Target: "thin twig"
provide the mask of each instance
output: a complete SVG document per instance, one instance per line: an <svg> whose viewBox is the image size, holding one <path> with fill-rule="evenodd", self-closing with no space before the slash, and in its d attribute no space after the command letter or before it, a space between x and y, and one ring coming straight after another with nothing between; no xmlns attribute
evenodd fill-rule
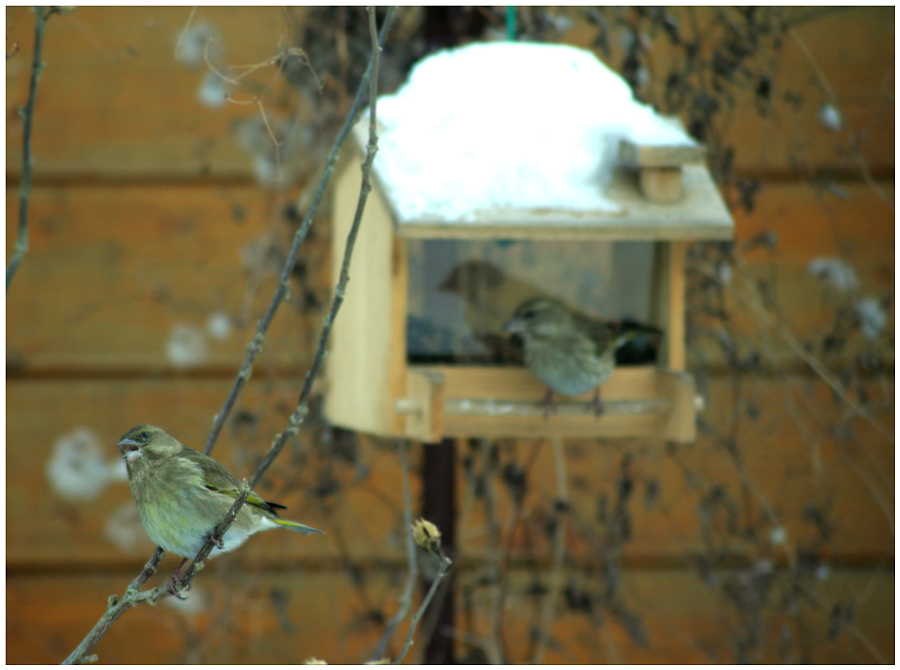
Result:
<svg viewBox="0 0 900 670"><path fill-rule="evenodd" d="M192 8L186 23L179 35L179 37L176 43L174 57L176 61L180 60L182 53L182 48L185 36L192 23L196 13L197 8L196 6Z"/></svg>
<svg viewBox="0 0 900 670"><path fill-rule="evenodd" d="M159 587L145 591L140 590L148 579L157 572L159 564L166 553L158 546L142 571L129 586L121 600L115 594L109 598L107 611L63 664L79 664L96 660L88 655L107 631L124 612L137 605L146 603L151 605L172 594L167 587ZM252 490L245 479L241 491L224 519L211 533L211 539L207 541L185 571L182 583L189 587L190 580L202 567L205 559L235 521L237 513Z"/></svg>
<svg viewBox="0 0 900 670"><path fill-rule="evenodd" d="M755 285L748 279L750 274L745 262L736 254L735 259L741 270L749 293L753 294L752 297L745 297L734 291L735 296L754 311L760 320L773 330L790 346L794 353L812 368L844 402L852 408L856 413L867 421L883 436L894 444L895 438L871 413L868 409L860 405L849 396L835 377L824 365L808 352L784 326L771 316L756 293ZM722 282L713 272L702 272L705 276L717 282Z"/></svg>
<svg viewBox="0 0 900 670"><path fill-rule="evenodd" d="M401 663L413 643L413 636L420 620L426 611L440 584L452 563L450 559L445 556L441 555L441 560L438 571L434 579L428 592L419 608L413 616L411 620L410 627L404 645L399 655L391 664L397 665Z"/></svg>
<svg viewBox="0 0 900 670"><path fill-rule="evenodd" d="M556 604L562 584L562 573L564 565L565 551L566 527L565 518L569 505L569 498L565 457L561 437L553 437L552 441L557 483L557 497L555 502L557 511L549 587L543 603L540 627L537 636L537 646L531 664L541 664L546 650L549 637L549 629L554 617Z"/></svg>
<svg viewBox="0 0 900 670"><path fill-rule="evenodd" d="M300 230L307 229L338 157L340 148L355 119L367 87L371 110L370 136L367 146L367 157L363 167L363 179L359 202L344 257L340 282L322 332L316 356L309 371L295 411L291 415L287 430L276 437L270 450L249 481L243 481L242 491L221 523L216 527L186 570L181 580L184 590L188 589L193 576L202 568L202 561L208 556L230 527L253 487L257 483L288 441L298 430L308 410L307 405L312 385L324 358L324 348L335 316L341 304L349 277L348 270L354 243L370 186L369 175L377 146L375 128L378 72L381 46L386 38L393 7L389 10L380 36L376 37L374 17L374 8L367 8L373 33L373 53L359 91L356 102L329 157L329 165L317 192L314 205ZM126 611L135 605L147 602L153 603L170 594L165 587L142 592L140 588L157 569L164 552L158 547L142 572L132 583L122 601L112 596L106 613L66 661L67 665L88 661L87 655L114 622ZM297 235L268 314L270 322L278 303L282 302L287 280L304 234ZM248 359L252 347L258 353L265 335L265 330L259 330L248 348ZM247 365L247 360L238 377L239 382ZM237 381L231 393L239 386Z"/></svg>
<svg viewBox="0 0 900 670"><path fill-rule="evenodd" d="M504 558L501 566L500 577L501 581L499 598L501 603L505 602L509 579L510 567L516 530L522 518L525 499L528 489L528 485L533 467L545 440L536 440L532 446L528 461L524 468L525 476L522 485L524 489L519 496L513 496L513 501L515 508L508 534ZM502 634L505 609L501 608L499 614L498 629Z"/></svg>
<svg viewBox="0 0 900 670"><path fill-rule="evenodd" d="M41 57L46 24L50 16L57 12L56 7L35 7L36 20L35 29L35 37L29 94L26 106L20 110L23 121L23 154L21 183L19 189L19 203L18 232L13 254L6 270L6 294L8 295L11 283L29 247L29 235L28 218L31 190L33 163L32 142L34 111L39 82L44 68Z"/></svg>
<svg viewBox="0 0 900 670"><path fill-rule="evenodd" d="M850 147L853 157L864 179L876 194L893 212L894 208L888 195L875 180L870 171L867 163L861 152L856 136L847 124L845 115L841 112L841 119ZM788 29L788 33L800 50L813 70L827 96L834 107L840 109L840 103L824 72L816 59L795 29L792 27Z"/></svg>
<svg viewBox="0 0 900 670"><path fill-rule="evenodd" d="M400 607L396 614L390 619L383 635L376 650L372 656L372 660L378 660L382 658L391 636L398 625L408 615L412 602L412 596L418 574L418 564L416 558L416 547L412 529L413 525L409 469L409 445L405 443L400 446L400 456L402 471L404 515L404 526L406 530L406 542L408 565L408 573L407 582L400 599Z"/></svg>
<svg viewBox="0 0 900 670"><path fill-rule="evenodd" d="M287 443L298 431L308 411L308 401L314 383L326 355L325 347L336 316L343 302L349 280L349 267L368 195L371 190L371 170L377 150L376 116L377 98L377 81L380 58L381 40L376 38L373 32L373 55L370 64L369 97L370 103L369 136L366 148L366 157L362 166L362 181L356 210L351 228L348 235L338 282L329 312L324 321L315 356L306 376L297 405L284 432L276 437L269 452L260 464L250 481L252 487L256 484ZM286 286L293 263L288 263L285 268L279 290ZM370 26L374 30L375 21L374 7L367 7L370 17ZM392 18L390 9L384 23L385 29ZM383 36L387 32L382 30Z"/></svg>
<svg viewBox="0 0 900 670"><path fill-rule="evenodd" d="M326 166L304 219L295 236L274 295L264 316L258 323L256 334L247 347L247 354L231 390L222 408L215 418L203 452L208 455L212 449L243 388L252 375L254 361L260 352L269 327L289 288L290 279L299 250L307 235L338 160L344 143L355 123L365 100L368 96L369 83L372 78L374 56L362 79L354 103L326 161ZM390 8L385 19L378 41L379 49L384 44L394 9Z"/></svg>
<svg viewBox="0 0 900 670"><path fill-rule="evenodd" d="M890 662L886 658L869 638L859 627L855 621L851 621L847 624L849 630L858 641L863 644L870 653L879 664L887 664ZM803 581L797 580L797 586L814 601L816 605L825 610L832 610L836 604L811 585Z"/></svg>
<svg viewBox="0 0 900 670"><path fill-rule="evenodd" d="M128 609L133 606L144 602L152 604L169 594L165 588L159 588L146 591L141 590L146 581L157 572L158 566L165 553L161 548L157 547L154 553L145 565L142 571L132 582L121 599L114 595L110 597L107 611L85 638L62 664L77 664L94 660L87 656L109 627Z"/></svg>

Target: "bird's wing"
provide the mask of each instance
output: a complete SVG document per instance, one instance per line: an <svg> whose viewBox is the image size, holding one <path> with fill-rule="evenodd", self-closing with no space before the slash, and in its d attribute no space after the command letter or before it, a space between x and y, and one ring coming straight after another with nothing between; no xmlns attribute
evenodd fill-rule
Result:
<svg viewBox="0 0 900 670"><path fill-rule="evenodd" d="M226 468L212 458L188 448L185 446L181 456L196 463L200 468L202 479L202 485L208 490L225 495L235 500L241 493L241 484ZM245 503L275 514L277 509L287 509L286 506L266 501L259 497L255 492L251 491Z"/></svg>
<svg viewBox="0 0 900 670"><path fill-rule="evenodd" d="M579 329L587 335L592 340L595 345L595 352L598 356L603 354L609 346L611 337L611 331L608 324L579 314L574 314L575 321Z"/></svg>
<svg viewBox="0 0 900 670"><path fill-rule="evenodd" d="M251 491L246 501L247 504L257 507L271 513L276 514L278 509L287 509L286 506L280 504L262 500L258 495ZM204 488L225 495L231 498L236 499L241 493L240 488L234 489L220 489L207 483Z"/></svg>

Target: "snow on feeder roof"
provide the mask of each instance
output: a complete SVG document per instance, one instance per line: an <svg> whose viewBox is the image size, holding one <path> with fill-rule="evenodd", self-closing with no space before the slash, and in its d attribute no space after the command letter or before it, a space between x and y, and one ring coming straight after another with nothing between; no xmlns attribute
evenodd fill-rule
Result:
<svg viewBox="0 0 900 670"><path fill-rule="evenodd" d="M628 85L589 51L565 45L504 42L474 44L433 54L418 63L397 93L380 97L378 105L379 149L374 166L376 179L397 222L401 237L507 237L540 235L542 227L552 226L552 236L650 239L731 238L732 222L703 164L684 166L685 197L678 204L664 205L643 200L632 184L615 170L622 141L638 147L691 148L698 157L703 151L679 126L635 100ZM356 128L357 139L364 145L368 125L364 118Z"/></svg>

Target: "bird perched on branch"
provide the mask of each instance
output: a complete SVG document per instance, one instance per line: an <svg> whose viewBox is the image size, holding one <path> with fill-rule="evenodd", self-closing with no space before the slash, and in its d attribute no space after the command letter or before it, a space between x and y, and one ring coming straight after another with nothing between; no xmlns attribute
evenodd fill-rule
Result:
<svg viewBox="0 0 900 670"><path fill-rule="evenodd" d="M211 458L185 446L159 428L151 425L139 425L129 430L117 444L126 462L130 487L136 502L139 516L152 541L165 550L185 557L169 581L169 590L178 595L180 570L188 560L194 558L216 527L224 518L241 492L241 482L219 463ZM287 528L306 534L324 532L278 516L277 511L286 507L277 503L267 502L252 491L240 509L233 524L209 556L236 549L250 536L260 531L276 528Z"/></svg>
<svg viewBox="0 0 900 670"><path fill-rule="evenodd" d="M662 331L648 327L633 327L626 329L611 323L603 323L569 311L558 301L546 298L532 298L520 304L504 328L505 332L519 334L524 342L524 362L532 374L549 388L543 401L546 416L552 407L553 392L566 396L577 396L595 389L594 408L598 416L604 411L599 388L612 374L616 364L616 350L639 336L658 336Z"/></svg>

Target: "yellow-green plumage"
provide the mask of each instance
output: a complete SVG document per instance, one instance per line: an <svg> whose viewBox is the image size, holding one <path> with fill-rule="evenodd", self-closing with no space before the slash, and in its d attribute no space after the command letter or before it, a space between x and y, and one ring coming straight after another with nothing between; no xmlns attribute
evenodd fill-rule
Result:
<svg viewBox="0 0 900 670"><path fill-rule="evenodd" d="M192 559L205 542L208 535L223 519L240 492L240 481L215 460L183 445L159 428L148 425L140 425L128 431L118 443L128 468L129 481L141 520L151 539L165 550ZM277 511L285 506L264 501L256 493L252 492L239 511L234 523L223 538L223 546L213 548L212 555L235 549L251 535L263 530L280 527L289 528L305 534L323 532L299 523L277 517Z"/></svg>

